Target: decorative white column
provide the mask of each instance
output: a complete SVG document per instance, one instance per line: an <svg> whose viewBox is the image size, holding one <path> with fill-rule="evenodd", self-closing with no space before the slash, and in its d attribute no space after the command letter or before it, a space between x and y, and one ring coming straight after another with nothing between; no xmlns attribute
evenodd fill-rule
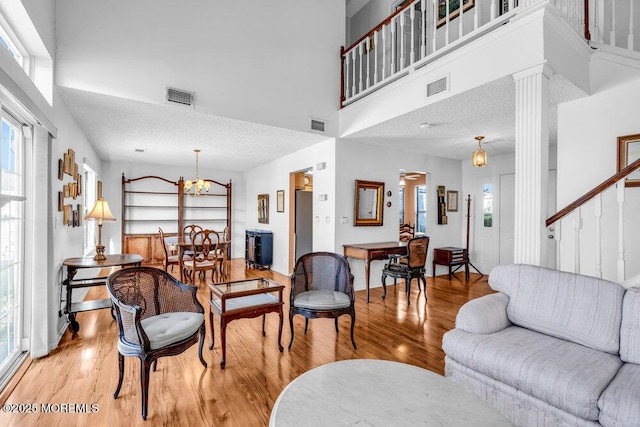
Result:
<svg viewBox="0 0 640 427"><path fill-rule="evenodd" d="M513 75L516 90L515 133L515 217L514 262L543 266L547 266L547 251L545 222L548 212L547 192L548 187L549 123L548 115L549 105L549 78L553 73L546 64L541 64Z"/></svg>

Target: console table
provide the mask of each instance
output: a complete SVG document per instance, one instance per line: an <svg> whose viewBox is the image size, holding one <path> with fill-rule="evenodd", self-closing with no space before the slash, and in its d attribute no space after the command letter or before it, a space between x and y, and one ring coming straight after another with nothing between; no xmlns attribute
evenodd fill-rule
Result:
<svg viewBox="0 0 640 427"><path fill-rule="evenodd" d="M352 244L344 245L344 256L364 260L366 292L366 301L369 302L370 274L370 262L374 260L387 260L390 255L394 254L403 255L407 255L407 249L406 242L382 242L378 243Z"/></svg>
<svg viewBox="0 0 640 427"><path fill-rule="evenodd" d="M142 263L143 257L137 254L113 254L107 255L105 260L96 261L91 257L68 258L63 263L67 271L67 276L63 283L66 288L66 297L64 313L68 315L69 325L75 337L79 330L80 326L76 319L75 313L112 307L110 298L105 299L84 301L76 303L72 303L72 293L73 289L105 285L108 275L114 271L115 267L138 266ZM96 276L82 279L74 279L79 269L92 269L100 269Z"/></svg>
<svg viewBox="0 0 640 427"><path fill-rule="evenodd" d="M434 248L433 267L432 276L435 277L435 273L436 265L441 265L448 266L449 270L449 280L451 280L452 271L452 267L457 266L457 267L464 266L465 268L465 278L469 280L469 262L468 253L465 248L453 247Z"/></svg>

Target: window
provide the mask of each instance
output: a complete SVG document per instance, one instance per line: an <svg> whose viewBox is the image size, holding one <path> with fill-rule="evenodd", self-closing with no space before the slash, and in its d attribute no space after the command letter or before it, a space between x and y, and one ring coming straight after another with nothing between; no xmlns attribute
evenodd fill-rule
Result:
<svg viewBox="0 0 640 427"><path fill-rule="evenodd" d="M85 161L83 164L83 192L84 196L83 203L83 210L80 214L83 218L88 214L95 204L97 197L96 191L97 185L96 171L89 165ZM94 250L97 242L96 237L96 221L83 221L84 238L83 240L84 254L87 255Z"/></svg>
<svg viewBox="0 0 640 427"><path fill-rule="evenodd" d="M9 51L9 53L16 61L25 72L28 72L28 63L27 58L22 52L24 50L19 48L15 37L11 37L9 27L8 25L0 14L0 47L1 47Z"/></svg>
<svg viewBox="0 0 640 427"><path fill-rule="evenodd" d="M0 377L5 376L21 353L22 321L23 310L21 302L24 279L24 202L10 198L24 196L24 144L22 136L21 125L0 110L0 159L1 164L0 187L0 192L5 203L0 210Z"/></svg>
<svg viewBox="0 0 640 427"><path fill-rule="evenodd" d="M487 227L492 227L493 219L493 206L494 188L493 184L484 184L483 187L483 226L489 228Z"/></svg>
<svg viewBox="0 0 640 427"><path fill-rule="evenodd" d="M425 185L417 185L416 188L416 201L415 205L416 207L416 212L415 233L426 233L426 204L427 206L426 196L427 194Z"/></svg>

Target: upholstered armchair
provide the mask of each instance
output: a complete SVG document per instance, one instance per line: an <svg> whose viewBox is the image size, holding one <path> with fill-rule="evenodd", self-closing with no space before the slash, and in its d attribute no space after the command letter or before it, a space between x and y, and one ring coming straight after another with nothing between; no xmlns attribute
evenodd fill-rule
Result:
<svg viewBox="0 0 640 427"><path fill-rule="evenodd" d="M305 318L305 326L304 333L307 333L308 319L321 318L335 318L335 329L338 334L338 318L346 314L351 316L351 339L353 347L357 349L354 338L355 312L354 306L355 296L353 285L353 279L348 262L342 255L328 252L317 252L304 255L297 260L294 271L291 277L291 286L289 320L291 332L291 340L289 344L290 350L294 340L293 316L301 313Z"/></svg>
<svg viewBox="0 0 640 427"><path fill-rule="evenodd" d="M199 359L203 366L208 367L202 355L205 333L204 310L196 297L196 288L182 284L165 271L149 267L134 267L118 271L110 275L107 280L107 289L114 307L119 331L118 347L119 377L114 399L118 397L122 385L124 373L124 357L138 357L141 363L140 378L142 393L142 418L146 419L147 415L150 368L152 364L155 372L157 361L160 357L178 355L199 341Z"/></svg>

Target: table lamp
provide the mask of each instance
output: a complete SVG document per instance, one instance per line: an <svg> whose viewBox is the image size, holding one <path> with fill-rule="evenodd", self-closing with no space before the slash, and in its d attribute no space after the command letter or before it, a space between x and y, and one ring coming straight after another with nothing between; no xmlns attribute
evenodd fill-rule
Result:
<svg viewBox="0 0 640 427"><path fill-rule="evenodd" d="M89 214L83 219L88 220L98 220L98 243L96 246L96 255L94 256L94 260L98 261L107 259L104 254L105 248L101 243L101 232L103 221L116 221L116 218L112 214L109 208L108 204L103 198L99 198L96 202L93 208Z"/></svg>

